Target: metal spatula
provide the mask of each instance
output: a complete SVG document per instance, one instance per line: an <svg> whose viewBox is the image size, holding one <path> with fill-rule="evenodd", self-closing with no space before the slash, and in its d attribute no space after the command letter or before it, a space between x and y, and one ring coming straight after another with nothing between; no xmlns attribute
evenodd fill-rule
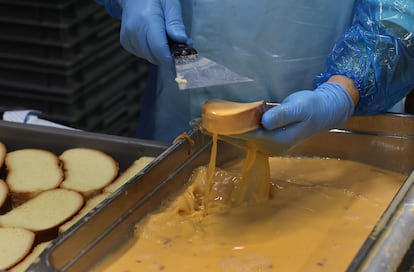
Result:
<svg viewBox="0 0 414 272"><path fill-rule="evenodd" d="M252 79L238 74L232 71L226 67L215 62L207 58L199 56L198 52L193 48L181 43L170 42L170 46L174 60L176 71L176 80L180 90L191 89L219 85L220 85L254 81Z"/></svg>

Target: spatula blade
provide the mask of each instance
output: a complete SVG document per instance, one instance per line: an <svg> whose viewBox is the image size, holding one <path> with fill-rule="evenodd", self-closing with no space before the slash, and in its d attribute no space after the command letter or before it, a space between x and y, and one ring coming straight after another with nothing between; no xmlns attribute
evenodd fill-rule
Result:
<svg viewBox="0 0 414 272"><path fill-rule="evenodd" d="M238 74L232 71L226 67L215 62L205 57L201 57L197 54L193 55L181 56L174 56L177 77L176 80L180 90L192 89L212 86L254 81L252 79Z"/></svg>

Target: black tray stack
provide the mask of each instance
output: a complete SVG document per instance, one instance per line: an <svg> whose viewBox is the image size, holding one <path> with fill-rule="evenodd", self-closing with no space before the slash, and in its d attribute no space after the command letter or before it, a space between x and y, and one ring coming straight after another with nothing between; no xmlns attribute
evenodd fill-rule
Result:
<svg viewBox="0 0 414 272"><path fill-rule="evenodd" d="M87 131L126 136L134 136L140 108L140 100L144 89L148 67L146 62L131 55L122 48L119 42L119 32L120 22L107 14L104 8L95 3L94 0L0 0L0 110L34 109L42 112L41 118Z"/></svg>

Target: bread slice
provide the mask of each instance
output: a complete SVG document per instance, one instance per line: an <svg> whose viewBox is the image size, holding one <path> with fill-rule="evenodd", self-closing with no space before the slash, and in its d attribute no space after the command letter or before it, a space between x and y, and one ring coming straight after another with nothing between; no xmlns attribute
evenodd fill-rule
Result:
<svg viewBox="0 0 414 272"><path fill-rule="evenodd" d="M59 188L43 192L19 206L13 209L4 215L0 215L0 227L20 227L25 228L34 232L38 235L37 241L44 241L53 239L57 236L58 226L68 220L81 209L84 203L84 199L80 193L73 191Z"/></svg>
<svg viewBox="0 0 414 272"><path fill-rule="evenodd" d="M7 270L10 272L23 272L27 271L27 270L31 264L33 264L40 255L51 243L51 241L46 241L48 242L43 242L36 245L30 253L20 262L16 265L9 269Z"/></svg>
<svg viewBox="0 0 414 272"><path fill-rule="evenodd" d="M151 162L155 159L155 157L147 156L143 156L138 159L130 166L114 181L109 185L104 188L104 192L107 192L112 193L119 189L120 187L128 181L135 175L138 173Z"/></svg>
<svg viewBox="0 0 414 272"><path fill-rule="evenodd" d="M6 211L10 208L10 205L8 205L9 195L9 190L7 185L4 181L0 179L0 214L4 213Z"/></svg>
<svg viewBox="0 0 414 272"><path fill-rule="evenodd" d="M2 167L7 153L7 149L5 145L3 144L5 143L0 142L0 168Z"/></svg>
<svg viewBox="0 0 414 272"><path fill-rule="evenodd" d="M43 191L57 188L63 180L63 172L58 157L53 153L49 151L40 149L31 149L22 149L10 152L6 155L5 162L7 170L6 182L9 187L13 204L15 206L19 205Z"/></svg>
<svg viewBox="0 0 414 272"><path fill-rule="evenodd" d="M13 227L9 228L0 228L0 268L5 270L13 266L22 260L32 249L35 238L35 234L32 232L23 228L18 228Z"/></svg>
<svg viewBox="0 0 414 272"><path fill-rule="evenodd" d="M65 178L61 185L62 188L78 191L88 198L101 192L103 188L112 182L117 177L119 169L118 163L110 156L102 151L86 148L75 148L64 151L59 157L63 163L64 172Z"/></svg>
<svg viewBox="0 0 414 272"><path fill-rule="evenodd" d="M95 196L87 200L86 203L82 209L70 220L65 223L59 227L59 232L60 234L64 232L70 228L73 225L80 220L90 211L96 207L104 200L109 196L112 194L108 193L103 193L101 194L95 195Z"/></svg>

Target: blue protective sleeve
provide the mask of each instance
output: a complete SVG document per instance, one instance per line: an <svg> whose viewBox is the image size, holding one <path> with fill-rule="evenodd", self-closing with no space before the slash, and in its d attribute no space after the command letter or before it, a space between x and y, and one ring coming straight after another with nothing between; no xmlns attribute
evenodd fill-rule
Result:
<svg viewBox="0 0 414 272"><path fill-rule="evenodd" d="M119 3L120 0L95 0L96 2L97 3L105 7L106 11L112 16L118 19L121 19L122 15L122 9Z"/></svg>
<svg viewBox="0 0 414 272"><path fill-rule="evenodd" d="M356 87L360 90L360 100L354 113L360 115L384 112L408 94L414 88L414 40L413 36L414 28L414 0L356 0L354 11L354 16L351 26L337 43L328 58L326 71L317 78L317 84L319 85L328 80L330 76L337 74L345 75L353 79Z"/></svg>

